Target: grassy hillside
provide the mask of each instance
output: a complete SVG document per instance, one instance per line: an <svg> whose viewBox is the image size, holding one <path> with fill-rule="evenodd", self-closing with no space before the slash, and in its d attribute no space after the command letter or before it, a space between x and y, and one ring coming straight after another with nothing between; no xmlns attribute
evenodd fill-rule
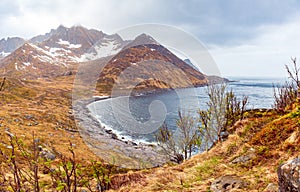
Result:
<svg viewBox="0 0 300 192"><path fill-rule="evenodd" d="M62 77L52 80L26 81L22 81L15 79L8 78L5 83L3 91L0 92L0 101L1 105L0 116L0 139L3 143L7 138L5 131L9 131L25 141L30 143L33 132L36 138L39 138L46 145L50 148L63 152L69 151L68 150L69 139L76 145L75 149L79 156L83 161L93 158L97 159L80 138L73 116L71 103L73 78L67 77Z"/></svg>
<svg viewBox="0 0 300 192"><path fill-rule="evenodd" d="M238 122L232 127L231 131L233 132L225 142L219 143L209 151L195 156L180 165L171 166L138 172L134 174L140 175L139 181L127 182L129 183L122 187L117 191L210 191L210 184L217 178L226 175L236 175L242 178L248 184L246 188L239 191L263 191L269 183L277 184L277 169L280 164L287 160L299 155L300 141L299 116L299 108L296 105L291 112L284 115L278 114L273 111L267 111L263 112L259 111L248 112L246 119ZM248 156L249 160L243 163L233 163L240 157Z"/></svg>
<svg viewBox="0 0 300 192"><path fill-rule="evenodd" d="M263 191L269 183L277 184L277 169L280 164L287 160L299 155L300 137L299 119L300 115L300 105L297 103L292 106L289 112L281 113L271 110L265 111L255 110L247 112L245 119L236 123L230 130L231 134L227 140L218 144L207 152L195 156L179 165L168 164L163 167L136 171L131 171L122 174L110 175L109 179L111 191L210 191L210 185L216 178L226 175L236 175L240 177L247 183L247 187L239 191ZM71 103L71 96L73 77L66 76L51 80L27 81L22 81L10 78L5 81L4 90L0 92L1 109L0 114L0 149L5 151L9 149L7 145L8 141L7 132L11 132L30 146L34 134L39 140L43 146L61 154L70 155L69 145L71 141L78 162L83 166L89 166L92 160L100 161L100 158L93 154L85 144L77 131L72 112ZM247 157L248 161L236 163L241 157ZM1 167L7 162L1 158ZM48 178L43 173L43 178Z"/></svg>

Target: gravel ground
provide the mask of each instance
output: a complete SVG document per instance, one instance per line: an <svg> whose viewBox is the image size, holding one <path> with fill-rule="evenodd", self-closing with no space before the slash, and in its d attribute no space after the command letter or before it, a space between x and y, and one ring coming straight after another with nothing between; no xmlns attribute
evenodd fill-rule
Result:
<svg viewBox="0 0 300 192"><path fill-rule="evenodd" d="M162 166L168 159L167 157L159 153L157 147L152 145L141 144L137 144L133 142L129 141L122 141L117 139L116 135L106 131L100 124L91 114L87 107L88 104L95 101L95 99L88 100L82 100L74 102L73 107L74 112L77 125L80 133L85 142L96 155L108 162L114 164L118 166L123 167L134 169L138 169L154 167Z"/></svg>

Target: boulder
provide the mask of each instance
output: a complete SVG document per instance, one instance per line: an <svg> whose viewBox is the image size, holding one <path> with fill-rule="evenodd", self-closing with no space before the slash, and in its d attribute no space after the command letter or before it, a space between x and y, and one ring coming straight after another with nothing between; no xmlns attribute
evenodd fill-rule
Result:
<svg viewBox="0 0 300 192"><path fill-rule="evenodd" d="M226 175L221 177L220 177L213 182L210 187L211 191L216 192L226 192L233 191L237 189L242 189L246 187L247 187L247 183L239 177L234 175Z"/></svg>
<svg viewBox="0 0 300 192"><path fill-rule="evenodd" d="M291 160L283 164L279 167L277 172L278 174L278 179L279 191L282 192L299 192L300 190L300 155L298 158Z"/></svg>
<svg viewBox="0 0 300 192"><path fill-rule="evenodd" d="M39 145L40 155L40 156L46 159L47 160L54 160L56 159L56 155L49 150L45 148L43 148L40 146Z"/></svg>
<svg viewBox="0 0 300 192"><path fill-rule="evenodd" d="M267 187L265 188L263 192L278 192L278 186L277 185L273 183L269 183Z"/></svg>
<svg viewBox="0 0 300 192"><path fill-rule="evenodd" d="M243 163L247 163L249 161L254 159L255 157L256 159L255 151L252 147L247 153L247 154L242 155L236 158L232 161L231 162L231 163L236 164Z"/></svg>
<svg viewBox="0 0 300 192"><path fill-rule="evenodd" d="M245 163L251 160L252 159L251 156L247 155L243 155L241 156L240 156L236 158L231 162L234 164L241 163Z"/></svg>

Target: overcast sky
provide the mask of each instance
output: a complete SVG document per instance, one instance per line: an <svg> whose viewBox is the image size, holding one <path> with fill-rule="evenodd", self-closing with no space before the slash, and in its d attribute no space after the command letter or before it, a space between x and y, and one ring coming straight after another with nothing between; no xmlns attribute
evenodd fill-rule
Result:
<svg viewBox="0 0 300 192"><path fill-rule="evenodd" d="M57 28L61 24L68 27L75 25L81 25L85 27L98 29L108 33L113 33L125 27L138 24L151 23L165 24L177 27L193 35L200 40L209 51L216 62L223 76L285 76L284 65L289 64L291 57L300 57L300 1L294 0L225 0L111 0L1 0L0 11L0 38L16 36L27 38L48 32L53 28Z"/></svg>

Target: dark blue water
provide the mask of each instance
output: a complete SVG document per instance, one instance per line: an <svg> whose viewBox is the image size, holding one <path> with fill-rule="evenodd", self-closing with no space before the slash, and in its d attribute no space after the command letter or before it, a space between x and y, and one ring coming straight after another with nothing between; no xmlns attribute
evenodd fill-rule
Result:
<svg viewBox="0 0 300 192"><path fill-rule="evenodd" d="M121 97L94 102L88 106L93 115L108 129L111 130L118 135L120 139L127 140L133 140L137 142L152 142L156 140L154 134L164 120L170 128L175 131L176 129L176 119L178 119L178 112L179 108L184 114L194 116L196 119L198 110L207 108L206 104L208 100L207 87L200 87L198 88L180 89L157 94L135 97ZM274 101L273 85L279 85L283 83L284 79L251 78L250 78L230 78L228 79L236 81L229 83L228 88L234 92L237 97L248 96L249 100L248 108L271 108Z"/></svg>

